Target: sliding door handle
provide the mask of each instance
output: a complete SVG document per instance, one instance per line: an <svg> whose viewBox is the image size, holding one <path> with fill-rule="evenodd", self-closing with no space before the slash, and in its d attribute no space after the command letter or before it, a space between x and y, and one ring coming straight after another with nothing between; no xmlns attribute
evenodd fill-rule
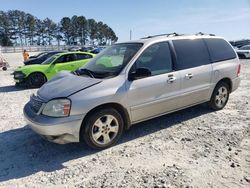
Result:
<svg viewBox="0 0 250 188"><path fill-rule="evenodd" d="M189 73L185 75L186 80L187 79L191 79L193 76L193 74L191 73Z"/></svg>

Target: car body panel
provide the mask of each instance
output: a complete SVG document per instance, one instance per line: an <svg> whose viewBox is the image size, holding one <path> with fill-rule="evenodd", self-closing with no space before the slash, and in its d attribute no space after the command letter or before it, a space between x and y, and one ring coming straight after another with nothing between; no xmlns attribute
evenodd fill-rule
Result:
<svg viewBox="0 0 250 188"><path fill-rule="evenodd" d="M180 96L181 80L178 72L173 73L171 72L166 74L158 75L154 76L143 79L136 80L132 82L126 81L127 97L127 103L130 109L131 117L131 122L136 122L142 119L155 116L155 115L163 113L165 111L170 111L180 107L179 106L178 97ZM175 77L175 81L171 83L168 80L170 75Z"/></svg>
<svg viewBox="0 0 250 188"><path fill-rule="evenodd" d="M213 70L212 64L208 64L208 65L199 66L197 67L178 71L180 72L181 80L181 93L182 97L179 99L181 104L184 106L188 106L192 104L198 103L202 101L207 101L210 97L209 92L211 89L212 70Z"/></svg>
<svg viewBox="0 0 250 188"><path fill-rule="evenodd" d="M93 85L97 84L101 82L101 80L83 77L79 77L70 73L66 71L61 71L58 75L49 81L43 86L39 89L38 94L39 96L43 96L45 97L42 97L48 101L54 98L58 98L67 97L73 93L77 92ZM59 90L56 88L60 87L61 89ZM64 85L68 85L65 88Z"/></svg>

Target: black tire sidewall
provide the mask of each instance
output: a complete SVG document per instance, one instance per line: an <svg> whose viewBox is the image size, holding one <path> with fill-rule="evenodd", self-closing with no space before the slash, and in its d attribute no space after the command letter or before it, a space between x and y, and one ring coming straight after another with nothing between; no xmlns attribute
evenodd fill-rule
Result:
<svg viewBox="0 0 250 188"><path fill-rule="evenodd" d="M223 109L226 105L229 99L229 95L230 91L229 90L229 86L228 84L224 82L221 82L217 84L214 90L211 98L209 102L210 109L211 108L215 110L219 110ZM221 87L226 87L227 91L227 99L225 103L222 107L218 107L215 102L215 98L218 91Z"/></svg>
<svg viewBox="0 0 250 188"><path fill-rule="evenodd" d="M120 138L124 130L124 121L121 115L118 111L113 108L104 108L95 111L83 122L82 126L83 126L81 130L80 135L81 140L84 140L87 145L95 149L103 149L108 148L112 146L117 143L117 142ZM105 115L110 115L114 116L117 120L119 125L119 130L116 136L109 144L105 145L101 145L95 142L92 137L92 128L96 120Z"/></svg>
<svg viewBox="0 0 250 188"><path fill-rule="evenodd" d="M29 76L27 80L27 85L32 88L34 88L41 87L46 81L46 77L41 73L33 73L30 75ZM45 82L42 82L36 85L33 84L32 81L33 78L32 77L36 76L34 75L38 75L42 77L43 77L44 81Z"/></svg>

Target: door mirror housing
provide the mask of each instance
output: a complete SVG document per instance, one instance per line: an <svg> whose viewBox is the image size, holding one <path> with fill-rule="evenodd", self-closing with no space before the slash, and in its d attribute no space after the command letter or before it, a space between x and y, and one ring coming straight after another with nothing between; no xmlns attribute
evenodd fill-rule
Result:
<svg viewBox="0 0 250 188"><path fill-rule="evenodd" d="M130 73L129 72L128 80L131 81L147 77L151 76L151 71L149 69L145 68L137 68L136 70Z"/></svg>

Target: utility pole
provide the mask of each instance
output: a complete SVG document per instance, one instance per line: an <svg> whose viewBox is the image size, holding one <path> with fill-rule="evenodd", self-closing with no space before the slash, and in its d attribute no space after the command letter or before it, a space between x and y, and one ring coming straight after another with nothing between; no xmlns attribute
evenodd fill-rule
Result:
<svg viewBox="0 0 250 188"><path fill-rule="evenodd" d="M132 30L130 28L130 40L132 40Z"/></svg>

